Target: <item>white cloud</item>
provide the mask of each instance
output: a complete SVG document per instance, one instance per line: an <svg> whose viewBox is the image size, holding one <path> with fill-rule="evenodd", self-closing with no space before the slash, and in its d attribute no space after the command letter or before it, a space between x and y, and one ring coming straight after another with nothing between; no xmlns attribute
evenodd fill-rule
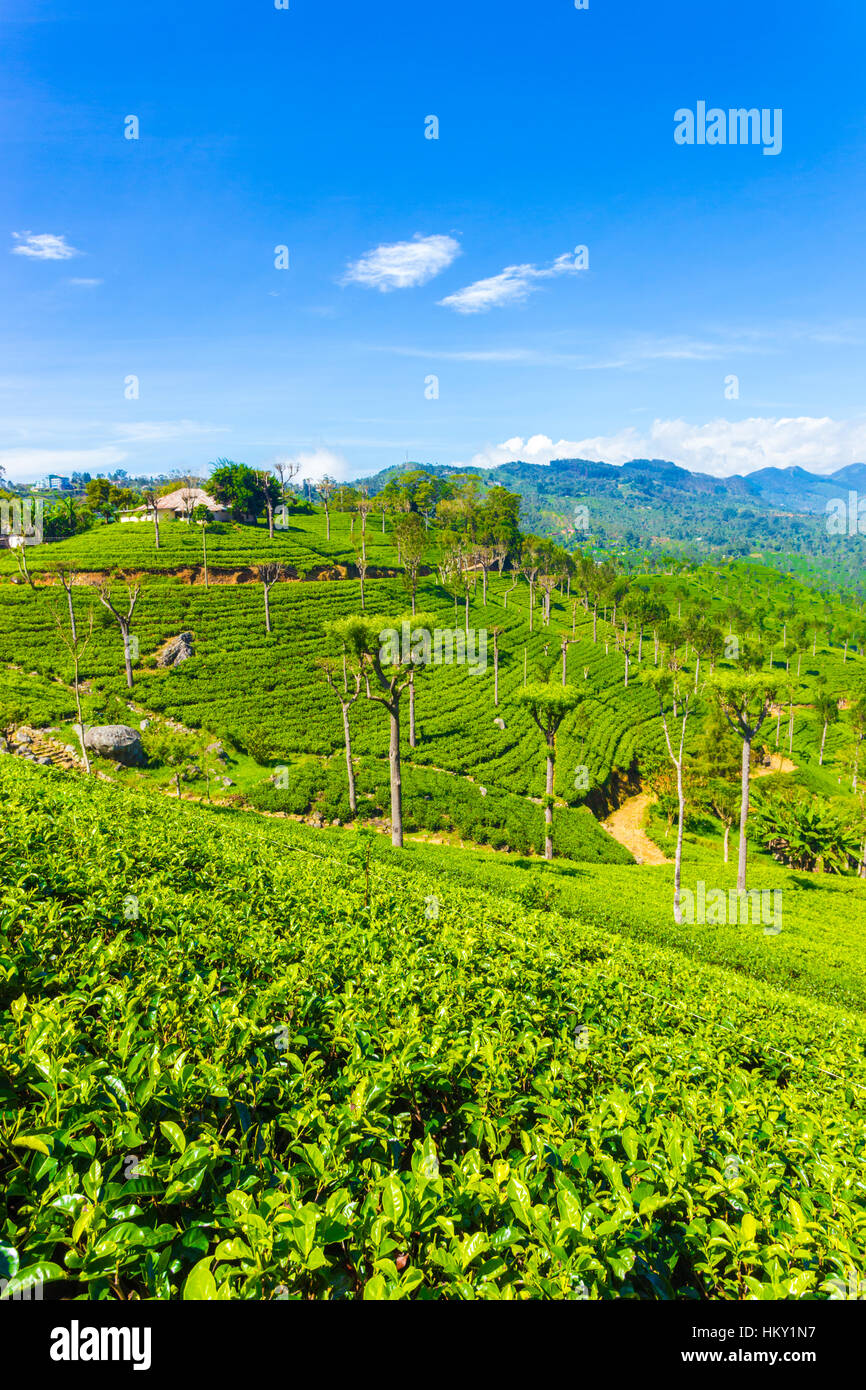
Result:
<svg viewBox="0 0 866 1390"><path fill-rule="evenodd" d="M579 257L564 253L548 266L540 267L530 264L508 266L500 274L480 280L438 301L441 306L449 307L462 314L471 314L485 312L492 308L524 301L538 286L536 282L566 274L577 273L586 268Z"/></svg>
<svg viewBox="0 0 866 1390"><path fill-rule="evenodd" d="M104 283L102 279L96 278L87 278L73 277L68 280L69 284L82 287L95 287Z"/></svg>
<svg viewBox="0 0 866 1390"><path fill-rule="evenodd" d="M297 478L310 478L314 483L326 475L341 480L347 480L357 474L345 456L322 445L310 450L304 450L289 454L278 455L269 465L272 469L275 463L300 463L301 467Z"/></svg>
<svg viewBox="0 0 866 1390"><path fill-rule="evenodd" d="M419 234L411 241L380 245L349 265L343 278L343 283L356 283L385 292L422 285L449 267L460 253L459 243L452 237L440 235L424 237Z"/></svg>
<svg viewBox="0 0 866 1390"><path fill-rule="evenodd" d="M50 471L67 477L74 472L94 472L117 466L127 459L127 452L110 446L100 448L75 450L57 449L23 448L0 450L0 465L5 471L5 475L11 482L27 482L36 481Z"/></svg>
<svg viewBox="0 0 866 1390"><path fill-rule="evenodd" d="M663 458L691 470L719 476L746 474L760 468L797 466L824 475L853 462L866 461L866 421L805 417L756 417L740 421L716 420L695 426L682 420L657 420L645 431L631 426L612 434L556 442L540 433L525 440L517 436L497 445L488 445L467 462L476 467L491 467L516 460L545 465L558 458L580 458L619 465L635 458Z"/></svg>
<svg viewBox="0 0 866 1390"><path fill-rule="evenodd" d="M37 234L28 231L12 233L13 238L18 244L11 248L12 253L42 260L65 260L83 254L67 243L64 235L47 234L49 233Z"/></svg>

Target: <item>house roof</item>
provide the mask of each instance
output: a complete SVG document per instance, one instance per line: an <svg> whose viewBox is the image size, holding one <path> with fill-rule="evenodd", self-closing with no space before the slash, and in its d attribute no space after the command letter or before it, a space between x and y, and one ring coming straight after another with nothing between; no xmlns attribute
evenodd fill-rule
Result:
<svg viewBox="0 0 866 1390"><path fill-rule="evenodd" d="M176 509L186 511L187 508L193 509L201 504L212 511L225 510L224 506L213 498L210 494L198 487L187 488L182 487L157 499L157 510Z"/></svg>

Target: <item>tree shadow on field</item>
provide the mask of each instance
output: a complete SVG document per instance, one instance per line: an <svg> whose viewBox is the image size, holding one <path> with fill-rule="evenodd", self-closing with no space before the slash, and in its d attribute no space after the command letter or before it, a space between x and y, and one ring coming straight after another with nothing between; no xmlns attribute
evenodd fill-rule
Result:
<svg viewBox="0 0 866 1390"><path fill-rule="evenodd" d="M562 861L548 861L535 857L528 857L512 858L508 857L507 866L525 870L537 870L551 875L555 878L581 878L586 876L586 869L579 867L573 863L566 864Z"/></svg>

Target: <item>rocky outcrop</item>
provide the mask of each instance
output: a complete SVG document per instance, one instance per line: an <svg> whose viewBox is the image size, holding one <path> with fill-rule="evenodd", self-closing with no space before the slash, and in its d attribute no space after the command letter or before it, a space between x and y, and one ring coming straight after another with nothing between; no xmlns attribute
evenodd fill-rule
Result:
<svg viewBox="0 0 866 1390"><path fill-rule="evenodd" d="M193 634L187 630L166 642L158 652L156 658L157 665L163 668L173 667L189 659L194 655L193 640Z"/></svg>
<svg viewBox="0 0 866 1390"><path fill-rule="evenodd" d="M127 766L143 766L147 761L139 731L131 727L122 725L105 725L107 726L85 727L84 739L86 747L95 754Z"/></svg>

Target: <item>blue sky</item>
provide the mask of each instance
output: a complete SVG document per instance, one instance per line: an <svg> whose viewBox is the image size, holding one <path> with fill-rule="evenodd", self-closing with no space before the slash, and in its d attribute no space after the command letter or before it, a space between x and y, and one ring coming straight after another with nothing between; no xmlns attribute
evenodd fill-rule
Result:
<svg viewBox="0 0 866 1390"><path fill-rule="evenodd" d="M722 474L789 462L825 471L866 458L864 262L866 115L861 72L866 20L862 5L738 0L714 6L599 0L578 11L571 0L439 0L435 3L292 0L286 12L267 0L201 3L7 0L0 18L0 208L0 459L12 479L55 471L202 472L220 454L260 466L299 457L306 473L352 476L404 460L481 463L576 454L617 462L647 454ZM698 105L782 109L782 151L767 156L760 145L677 145L674 113ZM126 116L139 117L139 140L124 139ZM275 247L289 247L289 270L275 269ZM424 138L429 115L439 117L439 140ZM575 247L588 247L588 269L574 268ZM126 398L128 377L138 377L138 399Z"/></svg>

